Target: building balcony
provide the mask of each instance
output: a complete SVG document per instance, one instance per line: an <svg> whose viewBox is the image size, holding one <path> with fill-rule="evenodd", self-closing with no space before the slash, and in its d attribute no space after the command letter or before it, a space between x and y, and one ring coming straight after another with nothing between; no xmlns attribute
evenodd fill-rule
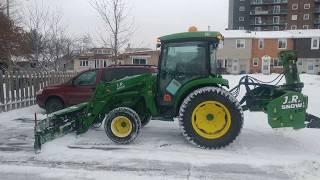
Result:
<svg viewBox="0 0 320 180"><path fill-rule="evenodd" d="M288 10L286 9L282 9L278 11L274 10L268 10L254 11L256 10L250 11L250 15L255 16L271 15L284 15L288 14Z"/></svg>
<svg viewBox="0 0 320 180"><path fill-rule="evenodd" d="M320 13L320 8L315 8L315 12L314 10L315 13Z"/></svg>
<svg viewBox="0 0 320 180"><path fill-rule="evenodd" d="M271 21L265 21L259 22L251 21L251 24L249 25L254 26L284 26L286 25L286 21L275 22Z"/></svg>
<svg viewBox="0 0 320 180"><path fill-rule="evenodd" d="M315 18L314 24L319 25L320 25L320 18L316 19Z"/></svg>
<svg viewBox="0 0 320 180"><path fill-rule="evenodd" d="M288 0L251 0L250 4L253 5L267 5L282 4L287 4L288 2Z"/></svg>

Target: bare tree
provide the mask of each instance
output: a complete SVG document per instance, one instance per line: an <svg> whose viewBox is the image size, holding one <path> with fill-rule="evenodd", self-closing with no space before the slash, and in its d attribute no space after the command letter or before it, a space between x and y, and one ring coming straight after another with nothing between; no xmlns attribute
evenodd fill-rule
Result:
<svg viewBox="0 0 320 180"><path fill-rule="evenodd" d="M13 20L9 19L7 15L6 14L5 16L3 12L0 12L0 66L8 68L10 70L12 70L12 61L11 56L14 55L18 55L20 51L21 47L23 34L24 34L22 28L21 28L17 26L16 25Z"/></svg>
<svg viewBox="0 0 320 180"><path fill-rule="evenodd" d="M27 7L24 12L23 17L24 15L24 23L31 35L30 37L30 41L32 49L32 53L33 55L32 60L38 62L44 61L47 58L45 54L45 50L46 42L48 41L48 37L50 28L50 26L48 22L50 15L49 8L44 6L43 1L39 4L38 1L34 1L31 6Z"/></svg>
<svg viewBox="0 0 320 180"><path fill-rule="evenodd" d="M91 0L91 6L96 10L104 24L104 32L101 36L101 40L102 40L104 44L112 48L114 57L115 57L114 61L116 62L119 51L122 47L127 44L132 33L133 24L133 20L128 14L128 2L125 0Z"/></svg>

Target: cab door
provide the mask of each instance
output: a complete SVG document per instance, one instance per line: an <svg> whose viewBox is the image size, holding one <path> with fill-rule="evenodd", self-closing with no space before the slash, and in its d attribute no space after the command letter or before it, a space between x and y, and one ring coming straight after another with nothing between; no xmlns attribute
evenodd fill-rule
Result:
<svg viewBox="0 0 320 180"><path fill-rule="evenodd" d="M165 44L162 48L161 60L158 84L160 90L158 96L158 100L159 104L164 105L172 105L174 101L175 96L179 89L186 83L192 80L209 74L209 53L208 51L209 47L209 43L205 42L184 42L182 43L169 43Z"/></svg>

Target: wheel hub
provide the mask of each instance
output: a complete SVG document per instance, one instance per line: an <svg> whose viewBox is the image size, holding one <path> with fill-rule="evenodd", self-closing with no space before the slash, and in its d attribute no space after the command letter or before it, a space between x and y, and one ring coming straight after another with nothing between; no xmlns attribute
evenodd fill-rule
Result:
<svg viewBox="0 0 320 180"><path fill-rule="evenodd" d="M117 116L119 117L114 118L111 123L111 130L114 135L121 138L127 137L132 131L133 128L132 125L131 121L126 117L122 116Z"/></svg>
<svg viewBox="0 0 320 180"><path fill-rule="evenodd" d="M215 101L206 101L201 103L194 109L194 110L192 114L192 125L197 134L207 139L214 139L219 138L226 134L229 130L231 125L231 117L230 112L226 106L219 102Z"/></svg>

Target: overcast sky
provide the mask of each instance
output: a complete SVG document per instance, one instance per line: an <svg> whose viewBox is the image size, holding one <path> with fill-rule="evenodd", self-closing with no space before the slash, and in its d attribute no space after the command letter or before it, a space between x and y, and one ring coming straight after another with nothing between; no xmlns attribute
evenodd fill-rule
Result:
<svg viewBox="0 0 320 180"><path fill-rule="evenodd" d="M173 33L186 31L191 25L197 26L199 30L207 30L209 25L211 26L211 30L222 30L227 27L228 11L228 0L128 0L131 4L130 15L134 18L135 32L131 40L131 44L134 46L155 48L156 38L163 35ZM101 26L101 22L96 12L90 5L88 0L43 0L44 4L49 6L54 9L60 9L63 15L63 22L68 25L68 31L70 35L79 35L89 33L95 37ZM18 1L22 1L27 4L25 6L35 0L15 0Z"/></svg>

